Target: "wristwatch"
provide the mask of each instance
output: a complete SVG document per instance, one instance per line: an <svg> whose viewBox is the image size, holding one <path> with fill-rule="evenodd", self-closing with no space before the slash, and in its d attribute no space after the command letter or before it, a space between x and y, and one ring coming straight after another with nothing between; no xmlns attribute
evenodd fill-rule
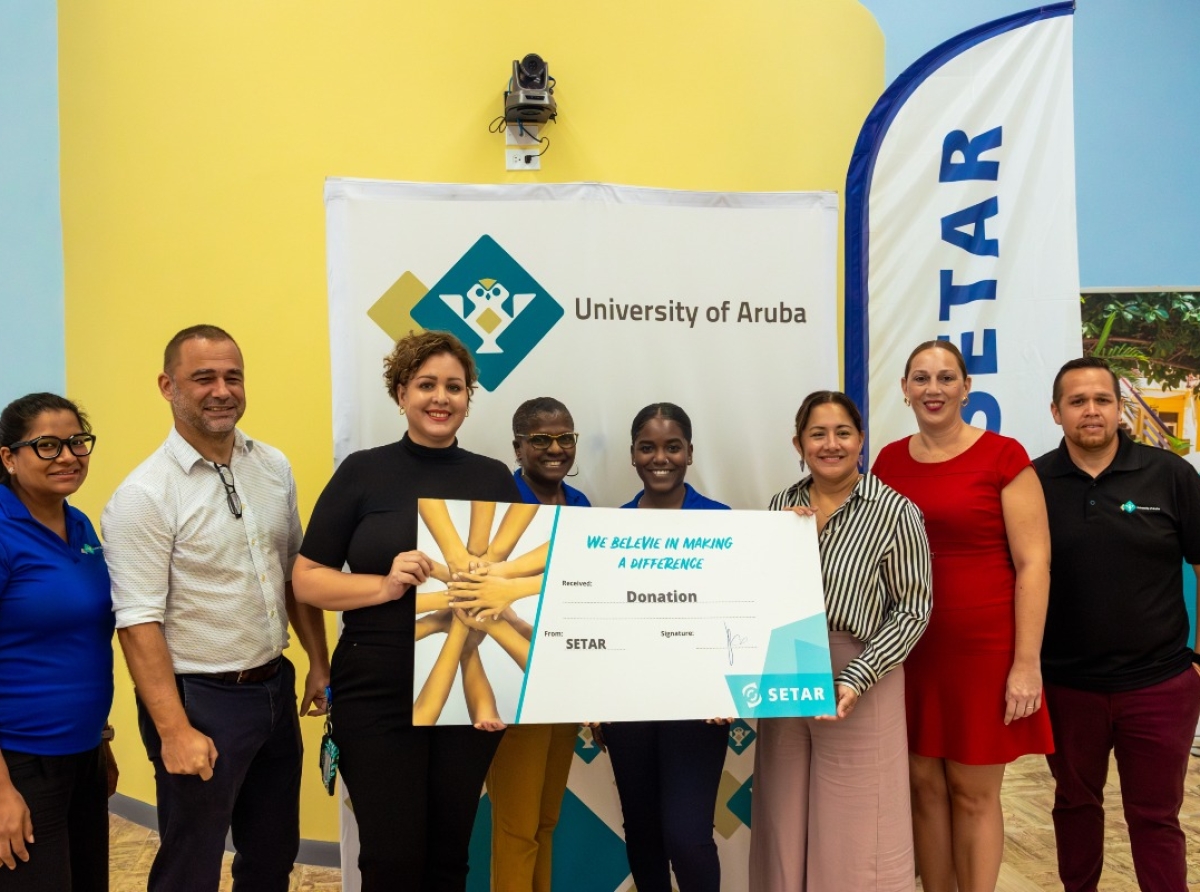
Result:
<svg viewBox="0 0 1200 892"><path fill-rule="evenodd" d="M115 737L115 729L111 724L107 724L102 731L101 737L102 741L112 741Z"/></svg>

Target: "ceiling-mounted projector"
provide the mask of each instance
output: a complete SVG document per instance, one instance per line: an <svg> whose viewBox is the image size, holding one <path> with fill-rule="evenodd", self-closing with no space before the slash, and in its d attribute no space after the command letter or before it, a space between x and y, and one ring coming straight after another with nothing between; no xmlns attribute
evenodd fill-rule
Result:
<svg viewBox="0 0 1200 892"><path fill-rule="evenodd" d="M504 118L507 123L519 123L540 124L556 119L556 102L553 95L555 80L549 75L547 63L537 54L529 53L520 60L514 60L510 88L506 93Z"/></svg>

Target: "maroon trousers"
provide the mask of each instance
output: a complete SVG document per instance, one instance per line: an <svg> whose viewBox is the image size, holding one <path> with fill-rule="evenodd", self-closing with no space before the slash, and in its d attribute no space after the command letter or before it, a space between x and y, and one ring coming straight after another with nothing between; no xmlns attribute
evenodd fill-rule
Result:
<svg viewBox="0 0 1200 892"><path fill-rule="evenodd" d="M1045 694L1054 734L1056 752L1046 757L1056 782L1053 812L1060 878L1066 892L1096 892L1103 865L1103 792L1108 772L1110 751L1115 753L1137 880L1142 892L1188 892L1186 842L1178 820L1192 740L1200 713L1200 674L1190 667L1180 675L1151 687L1120 693L1098 693L1045 684Z"/></svg>

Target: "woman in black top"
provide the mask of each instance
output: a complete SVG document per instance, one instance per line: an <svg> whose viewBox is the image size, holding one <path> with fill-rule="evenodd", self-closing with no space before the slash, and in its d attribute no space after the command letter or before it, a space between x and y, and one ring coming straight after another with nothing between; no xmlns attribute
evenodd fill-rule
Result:
<svg viewBox="0 0 1200 892"><path fill-rule="evenodd" d="M465 889L470 836L483 782L501 734L464 726L414 727L412 723L415 588L432 573L432 561L417 549L417 499L424 498L520 502L514 480L501 462L460 449L455 435L466 416L477 373L471 355L457 339L444 332L423 332L402 338L385 361L385 381L409 427L400 442L355 453L342 462L316 504L292 578L297 600L343 613L344 629L331 663L334 738L341 751L339 768L354 806L360 837L359 865L363 892L394 889L400 881L408 888L441 892ZM459 556L445 555L453 572Z"/></svg>

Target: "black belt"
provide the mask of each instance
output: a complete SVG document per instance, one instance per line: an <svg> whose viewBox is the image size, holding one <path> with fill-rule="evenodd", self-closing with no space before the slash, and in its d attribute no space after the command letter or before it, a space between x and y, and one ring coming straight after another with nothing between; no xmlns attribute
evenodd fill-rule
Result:
<svg viewBox="0 0 1200 892"><path fill-rule="evenodd" d="M187 675L211 680L226 684L244 684L262 682L272 679L279 673L284 658L280 656L269 662L255 668L213 673L186 673Z"/></svg>

